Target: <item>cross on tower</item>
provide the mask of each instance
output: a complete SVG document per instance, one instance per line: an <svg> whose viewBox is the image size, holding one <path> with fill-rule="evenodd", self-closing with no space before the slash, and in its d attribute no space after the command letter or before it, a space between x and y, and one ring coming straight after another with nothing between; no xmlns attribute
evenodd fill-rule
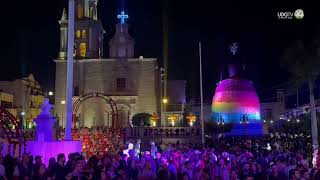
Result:
<svg viewBox="0 0 320 180"><path fill-rule="evenodd" d="M121 11L121 14L117 15L117 18L120 19L121 19L121 24L124 24L125 23L125 19L128 19L130 17L126 14L125 13L124 11Z"/></svg>
<svg viewBox="0 0 320 180"><path fill-rule="evenodd" d="M234 55L237 53L238 49L238 43L232 43L232 45L230 47L230 52Z"/></svg>

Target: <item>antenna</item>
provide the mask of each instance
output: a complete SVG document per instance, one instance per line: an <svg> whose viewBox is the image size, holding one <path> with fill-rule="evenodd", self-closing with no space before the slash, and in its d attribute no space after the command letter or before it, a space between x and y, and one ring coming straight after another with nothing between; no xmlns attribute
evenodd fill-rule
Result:
<svg viewBox="0 0 320 180"><path fill-rule="evenodd" d="M124 10L124 0L121 0L121 8L123 12Z"/></svg>

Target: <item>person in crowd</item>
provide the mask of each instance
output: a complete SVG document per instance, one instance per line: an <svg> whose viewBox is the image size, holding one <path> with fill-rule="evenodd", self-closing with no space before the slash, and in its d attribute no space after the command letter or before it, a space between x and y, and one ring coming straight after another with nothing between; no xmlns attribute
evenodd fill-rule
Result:
<svg viewBox="0 0 320 180"><path fill-rule="evenodd" d="M140 148L141 150L141 140L139 139L137 139L137 141L134 147L135 155L138 157L140 155L141 151Z"/></svg>
<svg viewBox="0 0 320 180"><path fill-rule="evenodd" d="M48 176L47 174L47 170L45 164L42 163L37 169L38 170L34 171L34 174L33 179L36 180L47 180Z"/></svg>
<svg viewBox="0 0 320 180"><path fill-rule="evenodd" d="M127 172L128 176L128 180L138 180L139 170L138 166L136 164L136 160L134 159L130 159L128 162L128 167Z"/></svg>
<svg viewBox="0 0 320 180"><path fill-rule="evenodd" d="M5 173L5 166L3 165L4 163L4 159L2 155L0 155L0 180L6 180L7 179Z"/></svg>
<svg viewBox="0 0 320 180"><path fill-rule="evenodd" d="M156 158L156 154L158 151L157 146L156 148L155 142L151 141L150 143L151 149L150 153L151 151L151 156L154 158Z"/></svg>
<svg viewBox="0 0 320 180"><path fill-rule="evenodd" d="M146 159L143 169L141 171L141 173L139 175L139 179L144 180L151 180L156 179L156 175L153 171L151 165L151 159L147 160Z"/></svg>
<svg viewBox="0 0 320 180"><path fill-rule="evenodd" d="M54 168L54 172L53 173L54 173L56 178L59 179L64 179L65 175L65 155L63 154L58 154L57 158L57 162ZM50 174L52 175L54 174Z"/></svg>
<svg viewBox="0 0 320 180"><path fill-rule="evenodd" d="M30 155L28 154L23 154L21 162L18 165L18 170L20 179L31 179L33 175L33 170L31 162L30 164L31 159L30 161Z"/></svg>
<svg viewBox="0 0 320 180"><path fill-rule="evenodd" d="M38 172L38 171L40 167L43 163L42 162L42 157L38 155L35 157L35 164L33 165L33 169L34 173Z"/></svg>
<svg viewBox="0 0 320 180"><path fill-rule="evenodd" d="M56 159L53 157L49 159L49 164L47 170L47 174L49 175L53 174L55 169L54 170L56 163Z"/></svg>

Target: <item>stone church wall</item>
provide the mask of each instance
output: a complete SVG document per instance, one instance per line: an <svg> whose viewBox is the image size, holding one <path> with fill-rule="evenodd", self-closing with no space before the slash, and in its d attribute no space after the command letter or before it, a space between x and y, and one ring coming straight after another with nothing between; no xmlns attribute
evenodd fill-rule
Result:
<svg viewBox="0 0 320 180"><path fill-rule="evenodd" d="M123 60L115 59L102 59L90 60L80 60L83 62L75 62L74 71L74 86L76 90L73 92L78 93L73 95L81 95L92 92L98 92L106 94L110 97L116 97L115 102L121 102L128 107L135 106L130 111L131 114L127 115L125 111L121 117L132 117L135 113L146 112L152 114L153 112L157 112L157 96L159 89L155 88L159 78L156 77L156 65L157 63L155 59L146 59L142 60L138 59L128 59ZM110 111L109 106L99 99L95 99L91 98L83 103L79 109L80 115L80 119L85 119L81 121L79 125L88 127L98 125L107 125L108 116L105 112ZM66 80L66 63L60 60L56 60L56 77L55 110L60 120L59 124L64 124L65 114L65 105L61 104L61 100L65 100ZM126 78L126 88L121 91L117 90L117 86L116 84L117 78ZM123 119L118 122L124 126L127 126L127 119Z"/></svg>

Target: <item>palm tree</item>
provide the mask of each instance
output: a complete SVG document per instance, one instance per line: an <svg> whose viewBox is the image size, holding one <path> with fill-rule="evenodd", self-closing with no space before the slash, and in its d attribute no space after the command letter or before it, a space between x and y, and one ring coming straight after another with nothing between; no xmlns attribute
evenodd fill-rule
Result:
<svg viewBox="0 0 320 180"><path fill-rule="evenodd" d="M297 83L301 86L303 84L308 84L310 102L311 122L312 140L313 148L316 149L318 148L318 130L316 112L314 94L314 83L320 72L320 42L320 38L316 38L308 42L300 40L296 41L293 46L285 49L283 58L281 59L281 63L282 67L292 74Z"/></svg>

